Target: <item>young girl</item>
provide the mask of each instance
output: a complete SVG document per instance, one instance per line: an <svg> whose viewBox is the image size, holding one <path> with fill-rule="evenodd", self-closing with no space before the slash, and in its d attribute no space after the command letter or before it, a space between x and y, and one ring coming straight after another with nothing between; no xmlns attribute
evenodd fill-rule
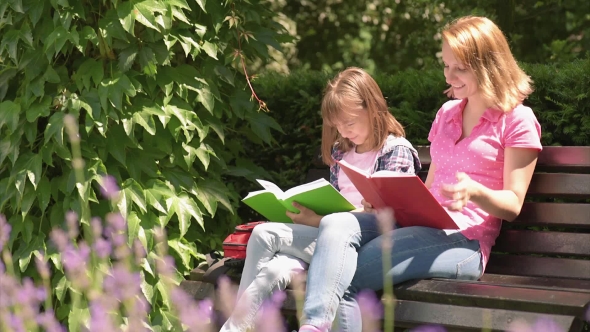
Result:
<svg viewBox="0 0 590 332"><path fill-rule="evenodd" d="M384 170L415 174L421 168L417 152L404 137L404 129L388 110L386 102L379 87L372 77L360 68L348 68L331 80L326 87L321 107L323 122L322 145L322 160L330 166L330 182L337 189L354 205L362 209L361 196L346 176L340 170L334 160L345 160L359 168L372 172ZM298 204L293 204L301 213L286 213L295 223L289 224L270 222L256 226L248 243L246 260L238 291L237 302L232 314L220 331L245 331L253 327L256 315L262 304L274 291L285 289L290 282L293 274L305 270L313 253L318 232L318 225L322 217ZM377 227L366 225L362 231L367 241L379 235Z"/></svg>
<svg viewBox="0 0 590 332"><path fill-rule="evenodd" d="M308 273L306 297L303 311L305 318L300 331L323 331L330 328L338 308L339 326L343 332L361 331L360 312L354 296L363 288L378 290L384 286L382 259L383 241L391 241L391 268L387 273L389 282L399 283L407 280L438 277L477 280L483 273L493 245L500 231L501 220L513 221L519 214L541 149L539 124L531 109L521 104L532 91L530 78L520 69L512 55L504 35L491 20L481 17L464 17L453 22L443 29L442 57L444 64L444 75L450 87L446 92L457 99L443 104L435 118L428 136L432 161L425 184L437 200L447 209L460 230L442 230L423 227L396 228L388 234L371 240L358 251L358 260L348 259L357 255L354 243L334 230L356 224L363 230L363 225L377 217L371 213L356 214L344 213L326 216L321 220L316 247ZM371 202L365 202L365 211L371 212ZM343 267L336 271L335 266Z"/></svg>

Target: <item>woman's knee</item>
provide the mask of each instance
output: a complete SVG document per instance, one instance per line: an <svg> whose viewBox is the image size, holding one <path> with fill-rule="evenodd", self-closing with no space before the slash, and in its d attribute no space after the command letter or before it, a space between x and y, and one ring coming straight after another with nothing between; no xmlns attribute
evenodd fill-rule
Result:
<svg viewBox="0 0 590 332"><path fill-rule="evenodd" d="M345 233L351 230L350 224L356 223L356 218L353 214L346 212L339 213L335 213L327 215L322 218L320 222L319 229L320 232L329 232L329 234Z"/></svg>

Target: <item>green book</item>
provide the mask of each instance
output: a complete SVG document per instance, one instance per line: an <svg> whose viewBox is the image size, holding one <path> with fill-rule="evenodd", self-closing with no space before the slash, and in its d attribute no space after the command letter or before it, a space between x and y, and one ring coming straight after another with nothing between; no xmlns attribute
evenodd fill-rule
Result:
<svg viewBox="0 0 590 332"><path fill-rule="evenodd" d="M326 215L331 213L351 211L356 207L351 203L325 179L320 179L315 181L294 187L284 192L276 185L271 182L263 180L257 180L265 189L249 193L242 201L270 221L277 222L291 223L292 221L286 214L286 210L297 213L300 211L291 205L293 201L297 202L303 206L310 209L319 215Z"/></svg>

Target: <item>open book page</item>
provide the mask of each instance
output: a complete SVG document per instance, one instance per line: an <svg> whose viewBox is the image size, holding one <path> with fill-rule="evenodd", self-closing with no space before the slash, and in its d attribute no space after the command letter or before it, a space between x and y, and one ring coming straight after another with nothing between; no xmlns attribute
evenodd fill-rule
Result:
<svg viewBox="0 0 590 332"><path fill-rule="evenodd" d="M312 191L319 188L326 186L331 186L331 184L326 180L322 178L317 180L307 183L291 188L284 192L284 194L279 198L284 199L294 196L301 193L306 192Z"/></svg>
<svg viewBox="0 0 590 332"><path fill-rule="evenodd" d="M383 177L416 177L417 175L409 173L403 173L392 171L384 170L382 171L378 171L372 174L370 177L374 178Z"/></svg>
<svg viewBox="0 0 590 332"><path fill-rule="evenodd" d="M275 184L269 181L259 179L255 180L267 191L271 192L272 193L276 195L274 196L280 197L283 193L283 191Z"/></svg>

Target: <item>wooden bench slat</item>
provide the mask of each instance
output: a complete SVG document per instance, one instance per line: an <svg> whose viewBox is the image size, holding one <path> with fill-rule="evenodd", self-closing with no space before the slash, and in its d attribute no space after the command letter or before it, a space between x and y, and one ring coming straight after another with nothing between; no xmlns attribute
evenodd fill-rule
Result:
<svg viewBox="0 0 590 332"><path fill-rule="evenodd" d="M558 290L577 291L590 293L590 280L567 279L540 277L534 277L507 275L489 273L485 273L480 280L481 282L504 285L510 285L527 288L546 288Z"/></svg>
<svg viewBox="0 0 590 332"><path fill-rule="evenodd" d="M452 331L507 331L515 321L521 321L529 326L534 326L545 320L549 320L563 331L582 331L582 324L580 320L572 316L540 314L527 312L498 309L491 309L432 303L427 303L401 300L397 300L395 307L395 326L409 328L430 324L437 325L441 325Z"/></svg>
<svg viewBox="0 0 590 332"><path fill-rule="evenodd" d="M527 196L546 196L569 197L582 197L590 195L590 174L575 174L553 173L534 173L529 188L527 192Z"/></svg>
<svg viewBox="0 0 590 332"><path fill-rule="evenodd" d="M499 252L538 254L559 255L572 255L586 257L590 257L590 233L575 233L542 231L519 230L503 230L496 240L493 250Z"/></svg>
<svg viewBox="0 0 590 332"><path fill-rule="evenodd" d="M590 303L590 293L545 289L524 288L482 283L477 281L464 281L436 279L425 279L401 284L395 287L394 293L398 299L445 304L450 304L481 307L498 309L517 310L551 314L570 315L583 318L585 313L586 306Z"/></svg>
<svg viewBox="0 0 590 332"><path fill-rule="evenodd" d="M582 228L590 228L590 204L576 203L552 203L530 202L525 202L518 218L512 222L503 222L506 224L521 224L545 226L571 227Z"/></svg>
<svg viewBox="0 0 590 332"><path fill-rule="evenodd" d="M521 276L544 277L563 278L590 280L590 260L574 259L546 257L525 256L519 255L500 255L492 253L486 269L486 273L490 273Z"/></svg>

